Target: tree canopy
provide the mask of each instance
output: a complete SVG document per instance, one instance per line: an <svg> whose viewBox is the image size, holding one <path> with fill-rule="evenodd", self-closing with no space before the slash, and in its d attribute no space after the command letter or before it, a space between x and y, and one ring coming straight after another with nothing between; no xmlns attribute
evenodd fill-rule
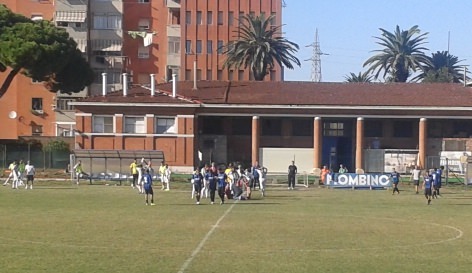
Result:
<svg viewBox="0 0 472 273"><path fill-rule="evenodd" d="M427 33L420 34L420 29L416 25L407 30L400 30L400 26L397 26L394 33L392 33L384 29L380 28L382 37L374 37L380 41L376 43L384 47L382 48L384 49L374 50L379 53L371 57L364 63L364 66L370 66L367 71L374 74L377 79L383 70L383 78L388 78L387 80L395 82L406 82L409 76L414 72L421 69L425 65L430 65L430 60L423 52L429 50L421 45L426 43Z"/></svg>
<svg viewBox="0 0 472 273"><path fill-rule="evenodd" d="M81 53L77 48L77 44L64 29L55 27L51 22L42 20L38 21L33 21L21 15L13 13L5 5L0 5L0 72L8 73L0 88L0 98L6 93L12 81L17 74L21 73L34 80L44 82L49 91L54 92L71 93L80 91L93 82L93 71Z"/></svg>
<svg viewBox="0 0 472 273"><path fill-rule="evenodd" d="M235 40L229 42L223 49L223 54L227 55L224 63L223 68L229 68L233 67L239 69L240 67L249 68L253 74L256 81L262 81L271 69L275 67L276 63L290 69L294 69L292 62L299 66L302 64L294 54L298 51L299 47L296 43L290 41L280 36L281 26L272 26L273 15L267 18L263 15L258 16L246 15L240 18L240 25L236 31Z"/></svg>
<svg viewBox="0 0 472 273"><path fill-rule="evenodd" d="M458 83L464 81L463 67L459 63L463 60L459 60L456 56L452 55L447 51L437 51L436 53L432 53L431 57L429 57L430 63L423 66L422 68L422 72L412 80L422 80L422 82L445 82Z"/></svg>
<svg viewBox="0 0 472 273"><path fill-rule="evenodd" d="M357 75L355 73L351 72L350 75L345 76L345 81L348 82L363 82L368 83L372 82L373 77L371 74L370 76L368 72L361 73L360 71Z"/></svg>

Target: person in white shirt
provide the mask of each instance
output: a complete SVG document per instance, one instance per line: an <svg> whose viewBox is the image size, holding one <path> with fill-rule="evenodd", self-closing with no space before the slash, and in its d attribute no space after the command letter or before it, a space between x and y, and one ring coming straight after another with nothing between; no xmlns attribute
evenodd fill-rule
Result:
<svg viewBox="0 0 472 273"><path fill-rule="evenodd" d="M421 170L419 170L418 166L415 166L414 170L412 172L411 179L413 180L415 187L416 194L420 193L419 192L418 190L419 186L419 183Z"/></svg>
<svg viewBox="0 0 472 273"><path fill-rule="evenodd" d="M31 161L27 161L27 163L25 167L26 178L26 182L25 189L28 189L28 185L30 181L31 182L31 186L30 184L29 187L31 190L33 185L34 180L35 170L34 166L29 162Z"/></svg>
<svg viewBox="0 0 472 273"><path fill-rule="evenodd" d="M165 164L164 180L165 186L166 186L165 191L169 191L170 189L171 170L170 169L168 166L168 164Z"/></svg>
<svg viewBox="0 0 472 273"><path fill-rule="evenodd" d="M15 160L13 163L13 165L11 171L13 174L12 190L13 189L17 189L19 184L19 166L17 161Z"/></svg>

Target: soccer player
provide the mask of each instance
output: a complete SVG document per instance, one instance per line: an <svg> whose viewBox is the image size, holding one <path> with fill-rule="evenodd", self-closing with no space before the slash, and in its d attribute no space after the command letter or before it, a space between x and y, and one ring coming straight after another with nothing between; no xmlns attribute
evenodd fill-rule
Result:
<svg viewBox="0 0 472 273"><path fill-rule="evenodd" d="M152 181L152 177L149 172L149 169L146 169L142 179L143 181L143 188L145 195L145 201L147 206L149 203L149 195L151 200L150 206L151 205L152 206L156 205L154 203L153 194Z"/></svg>
<svg viewBox="0 0 472 273"><path fill-rule="evenodd" d="M257 171L260 167L260 166L258 162L259 161L255 161L255 164L253 165L251 170L253 178L252 181L253 182L251 186L251 188L255 190L256 189L256 185L259 185L259 190L260 188L260 179L259 172Z"/></svg>
<svg viewBox="0 0 472 273"><path fill-rule="evenodd" d="M293 190L295 187L295 179L297 172L297 168L294 161L292 161L292 163L288 168L288 188L289 190Z"/></svg>
<svg viewBox="0 0 472 273"><path fill-rule="evenodd" d="M217 187L217 174L216 170L215 173L211 167L207 172L205 176L208 181L208 185L210 196L211 204L214 204L215 198L215 194Z"/></svg>
<svg viewBox="0 0 472 273"><path fill-rule="evenodd" d="M74 170L76 174L76 184L79 185L79 181L81 176L86 175L87 175L83 170L81 162L81 160L78 160L78 161L74 167Z"/></svg>
<svg viewBox="0 0 472 273"><path fill-rule="evenodd" d="M19 186L23 186L24 185L23 180L25 173L25 164L23 160L20 160L18 166L18 178Z"/></svg>
<svg viewBox="0 0 472 273"><path fill-rule="evenodd" d="M224 173L223 169L219 169L218 172L217 179L218 193L221 200L220 204L224 204L225 196L225 192L227 175Z"/></svg>
<svg viewBox="0 0 472 273"><path fill-rule="evenodd" d="M165 164L164 181L164 182L166 186L165 191L169 191L170 189L171 172L170 168L169 168L168 164Z"/></svg>
<svg viewBox="0 0 472 273"><path fill-rule="evenodd" d="M11 171L13 174L12 190L13 189L17 189L19 184L19 178L18 167L18 163L16 159L13 163Z"/></svg>
<svg viewBox="0 0 472 273"><path fill-rule="evenodd" d="M431 174L430 174L432 178L432 198L438 198L437 193L438 185L439 181L438 176L439 176L437 172L437 168L433 168L435 169L431 170Z"/></svg>
<svg viewBox="0 0 472 273"><path fill-rule="evenodd" d="M262 197L265 197L265 187L267 175L268 169L265 167L263 167L258 170L258 171L260 175L260 186Z"/></svg>
<svg viewBox="0 0 472 273"><path fill-rule="evenodd" d="M195 170L194 174L192 176L193 181L193 185L195 192L196 200L197 200L196 204L199 205L200 203L200 199L203 183L203 177L198 167Z"/></svg>
<svg viewBox="0 0 472 273"><path fill-rule="evenodd" d="M419 183L421 170L419 170L419 167L415 165L415 167L413 171L412 172L411 179L413 180L415 188L416 194L420 193L419 192L418 190L419 186Z"/></svg>
<svg viewBox="0 0 472 273"><path fill-rule="evenodd" d="M162 161L160 166L159 168L159 172L161 183L162 185L161 190L164 190L165 188L165 177L166 167L164 162Z"/></svg>
<svg viewBox="0 0 472 273"><path fill-rule="evenodd" d="M10 173L6 180L3 184L3 186L5 186L9 184L10 179L13 179L14 173L13 175L14 162L16 161L14 161L10 163L8 168L10 171Z"/></svg>
<svg viewBox="0 0 472 273"><path fill-rule="evenodd" d="M131 185L133 189L136 187L136 183L138 179L137 161L136 157L133 162L130 165L130 170L132 177L132 185Z"/></svg>
<svg viewBox="0 0 472 273"><path fill-rule="evenodd" d="M393 167L393 170L391 174L390 173L390 178L393 184L393 191L392 195L394 195L396 191L399 195L400 193L398 188L398 184L400 180L400 175Z"/></svg>
<svg viewBox="0 0 472 273"><path fill-rule="evenodd" d="M432 177L427 173L426 173L423 178L423 186L425 198L427 199L428 206L431 202L432 196Z"/></svg>
<svg viewBox="0 0 472 273"><path fill-rule="evenodd" d="M440 189L442 186L442 177L444 166L440 166L440 168L438 168L436 172L437 174L437 187L436 191L438 196L442 196L440 194Z"/></svg>
<svg viewBox="0 0 472 273"><path fill-rule="evenodd" d="M203 168L201 169L201 173L203 177L203 181L201 193L201 197L205 196L205 198L208 198L209 192L209 183L207 174L210 170L210 168L209 164L205 164Z"/></svg>
<svg viewBox="0 0 472 273"><path fill-rule="evenodd" d="M35 170L34 166L31 163L30 165L30 161L27 161L27 164L25 165L26 181L25 189L28 189L28 185L30 181L31 182L31 186L30 184L29 187L31 190L33 185L34 180Z"/></svg>

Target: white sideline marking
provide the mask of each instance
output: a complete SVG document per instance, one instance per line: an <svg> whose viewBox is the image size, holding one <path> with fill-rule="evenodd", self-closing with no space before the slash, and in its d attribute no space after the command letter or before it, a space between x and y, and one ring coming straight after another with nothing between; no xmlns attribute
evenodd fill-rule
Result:
<svg viewBox="0 0 472 273"><path fill-rule="evenodd" d="M237 201L231 205L226 211L217 221L212 227L208 233L205 236L196 248L192 253L190 257L186 260L178 272L179 273L184 273L185 271L196 256L201 250L206 242L215 230L219 225L219 224L232 209L238 201Z"/></svg>

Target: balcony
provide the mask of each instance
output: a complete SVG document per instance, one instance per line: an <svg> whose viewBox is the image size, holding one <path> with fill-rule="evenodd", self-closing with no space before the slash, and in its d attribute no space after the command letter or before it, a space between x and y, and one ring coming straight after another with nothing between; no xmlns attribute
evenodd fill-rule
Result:
<svg viewBox="0 0 472 273"><path fill-rule="evenodd" d="M166 6L171 9L180 9L181 5L180 4L180 0L166 0Z"/></svg>
<svg viewBox="0 0 472 273"><path fill-rule="evenodd" d="M181 37L181 29L180 25L167 25L167 37Z"/></svg>

